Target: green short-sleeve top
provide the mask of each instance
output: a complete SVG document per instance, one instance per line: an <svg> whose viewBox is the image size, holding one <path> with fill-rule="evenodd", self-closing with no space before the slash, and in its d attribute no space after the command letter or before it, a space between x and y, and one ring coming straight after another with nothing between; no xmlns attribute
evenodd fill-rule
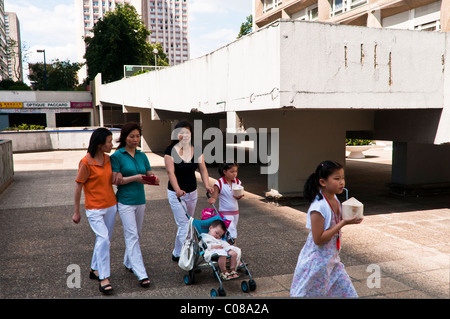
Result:
<svg viewBox="0 0 450 319"><path fill-rule="evenodd" d="M147 155L136 148L135 157L131 156L124 148L121 148L111 155L112 172L120 172L123 177L127 177L139 174L146 175L146 171L151 171L151 167ZM127 205L141 205L146 203L144 185L138 182L132 182L124 185L118 185L118 190L116 194L118 202Z"/></svg>

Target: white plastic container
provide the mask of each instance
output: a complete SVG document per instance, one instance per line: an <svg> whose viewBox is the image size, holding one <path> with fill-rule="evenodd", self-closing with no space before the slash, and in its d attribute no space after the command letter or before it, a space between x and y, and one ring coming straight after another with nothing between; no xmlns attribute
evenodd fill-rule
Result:
<svg viewBox="0 0 450 319"><path fill-rule="evenodd" d="M342 203L342 218L345 219L350 219L356 216L359 218L363 218L363 215L364 205L353 197Z"/></svg>
<svg viewBox="0 0 450 319"><path fill-rule="evenodd" d="M235 185L233 188L233 195L237 197L243 196L244 194L244 187L240 185Z"/></svg>

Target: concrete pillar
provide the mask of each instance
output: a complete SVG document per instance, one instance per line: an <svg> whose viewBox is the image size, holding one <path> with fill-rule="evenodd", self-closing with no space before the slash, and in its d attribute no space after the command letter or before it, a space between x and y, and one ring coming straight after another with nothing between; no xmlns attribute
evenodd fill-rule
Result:
<svg viewBox="0 0 450 319"><path fill-rule="evenodd" d="M331 6L329 1L327 0L318 0L318 21L326 21L330 18Z"/></svg>
<svg viewBox="0 0 450 319"><path fill-rule="evenodd" d="M141 144L143 152L164 152L164 151L170 142L171 132L171 125L169 121L153 120L151 115L152 109L139 108L140 115L141 119L142 129L142 135Z"/></svg>
<svg viewBox="0 0 450 319"><path fill-rule="evenodd" d="M382 28L381 17L381 11L378 9L370 12L368 12L367 21L367 27L378 28Z"/></svg>
<svg viewBox="0 0 450 319"><path fill-rule="evenodd" d="M413 186L417 188L428 187L433 184L439 185L443 183L448 183L450 187L450 166L445 163L450 163L450 145L439 145L415 143L393 142L393 149L392 172L392 182L395 186L407 189Z"/></svg>
<svg viewBox="0 0 450 319"><path fill-rule="evenodd" d="M240 121L235 111L228 111L226 114L227 117L226 118L227 123L226 132L229 133L236 133L240 127Z"/></svg>
<svg viewBox="0 0 450 319"><path fill-rule="evenodd" d="M450 0L442 0L441 2L440 17L441 31L446 32L450 31Z"/></svg>
<svg viewBox="0 0 450 319"><path fill-rule="evenodd" d="M46 113L46 119L47 127L52 128L56 128L56 113Z"/></svg>

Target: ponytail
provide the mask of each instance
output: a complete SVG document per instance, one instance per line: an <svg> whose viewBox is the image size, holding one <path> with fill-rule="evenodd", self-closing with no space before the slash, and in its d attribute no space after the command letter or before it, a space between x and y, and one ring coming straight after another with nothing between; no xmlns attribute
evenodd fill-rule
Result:
<svg viewBox="0 0 450 319"><path fill-rule="evenodd" d="M316 169L314 173L309 176L304 186L303 195L309 202L313 202L318 195L320 201L323 197L320 193L320 186L319 179L326 179L335 171L344 167L340 164L333 161L324 161L319 164Z"/></svg>

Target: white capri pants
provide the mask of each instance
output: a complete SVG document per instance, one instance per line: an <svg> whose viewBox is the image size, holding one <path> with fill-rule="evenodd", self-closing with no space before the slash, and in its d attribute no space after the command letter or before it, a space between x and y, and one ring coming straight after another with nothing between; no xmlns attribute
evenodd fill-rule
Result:
<svg viewBox="0 0 450 319"><path fill-rule="evenodd" d="M185 211L178 200L175 191L167 190L168 195L169 203L173 212L175 221L178 227L177 233L175 241L175 246L172 254L176 257L180 256L181 249L183 245L186 238L188 222L189 222ZM181 198L183 205L187 210L189 216L193 217L195 211L197 200L197 190L189 193L179 198Z"/></svg>
<svg viewBox="0 0 450 319"><path fill-rule="evenodd" d="M97 270L99 275L99 279L103 280L104 279L110 277L110 241L112 236L117 208L116 204L108 208L102 209L86 209L86 215L90 225L96 236L95 244L91 264L91 270Z"/></svg>
<svg viewBox="0 0 450 319"><path fill-rule="evenodd" d="M144 220L145 204L139 205L127 205L118 203L118 210L122 221L126 248L125 250L123 262L126 268L132 269L134 273L140 281L141 279L148 278L144 264L139 242L143 221Z"/></svg>

